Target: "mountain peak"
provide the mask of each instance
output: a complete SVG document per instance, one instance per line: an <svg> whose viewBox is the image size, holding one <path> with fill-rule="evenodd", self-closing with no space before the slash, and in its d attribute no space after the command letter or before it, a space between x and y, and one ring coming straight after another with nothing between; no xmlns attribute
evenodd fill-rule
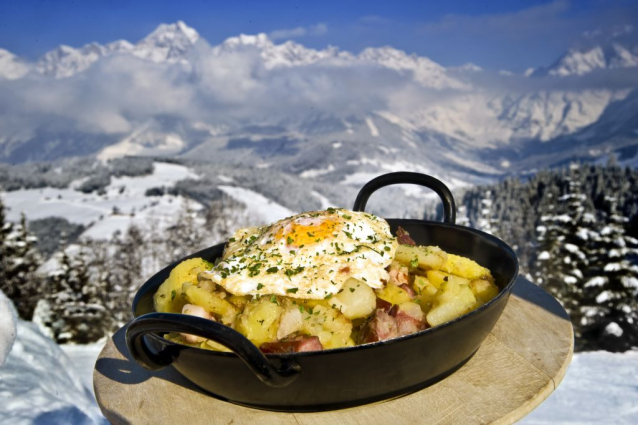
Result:
<svg viewBox="0 0 638 425"><path fill-rule="evenodd" d="M29 71L29 65L21 60L17 56L10 52L4 49L0 48L0 79L4 78L9 80L21 78L23 76Z"/></svg>
<svg viewBox="0 0 638 425"><path fill-rule="evenodd" d="M199 35L197 31L190 27L180 20L172 24L161 24L152 32L137 44L149 43L160 44L172 43L179 41L187 43L191 45L195 43L199 39Z"/></svg>
<svg viewBox="0 0 638 425"><path fill-rule="evenodd" d="M176 23L170 24L161 24L150 34L136 44L134 53L136 56L156 62L161 62L167 60L175 60L183 56L199 39L199 35L196 30L188 26L182 21L177 21Z"/></svg>
<svg viewBox="0 0 638 425"><path fill-rule="evenodd" d="M571 48L551 66L537 69L532 76L554 76L559 77L584 75L599 69L638 67L638 42L636 38L635 28L630 25L619 28L615 28L608 32L596 31L585 34L584 39L580 44Z"/></svg>

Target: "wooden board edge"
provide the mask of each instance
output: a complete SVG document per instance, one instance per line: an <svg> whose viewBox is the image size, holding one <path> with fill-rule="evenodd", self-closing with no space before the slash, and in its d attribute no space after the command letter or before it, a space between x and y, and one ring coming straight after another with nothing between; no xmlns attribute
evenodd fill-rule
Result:
<svg viewBox="0 0 638 425"><path fill-rule="evenodd" d="M495 421L491 424L498 425L509 425L514 424L522 419L543 403L556 389L566 374L573 357L574 348L574 344L572 343L563 363L557 373L554 377L550 376L545 372L526 360L526 359L514 350L504 344L502 345L514 353L521 358L521 360L526 362L549 378L548 383L538 392L531 398L517 408Z"/></svg>

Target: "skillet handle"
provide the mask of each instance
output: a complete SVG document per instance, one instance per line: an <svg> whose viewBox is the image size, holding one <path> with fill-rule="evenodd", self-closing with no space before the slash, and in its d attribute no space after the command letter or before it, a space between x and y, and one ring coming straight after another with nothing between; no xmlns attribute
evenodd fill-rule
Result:
<svg viewBox="0 0 638 425"><path fill-rule="evenodd" d="M152 370L159 370L171 364L179 354L181 350L178 346L172 346L157 353L150 350L143 337L148 333L165 332L178 332L191 334L213 340L229 348L241 359L262 382L271 387L284 387L290 384L299 376L301 369L293 359L284 359L281 368L275 367L253 343L240 333L231 328L216 322L199 317L169 313L150 313L138 317L131 321L126 332L126 344L133 358L144 368Z"/></svg>
<svg viewBox="0 0 638 425"><path fill-rule="evenodd" d="M377 190L386 186L398 184L415 184L432 189L440 198L443 204L444 217L443 222L451 224L455 224L456 214L455 202L452 194L446 185L439 180L431 176L425 174L410 172L394 172L379 176L364 185L360 191L354 203L353 211L364 211L369 197Z"/></svg>

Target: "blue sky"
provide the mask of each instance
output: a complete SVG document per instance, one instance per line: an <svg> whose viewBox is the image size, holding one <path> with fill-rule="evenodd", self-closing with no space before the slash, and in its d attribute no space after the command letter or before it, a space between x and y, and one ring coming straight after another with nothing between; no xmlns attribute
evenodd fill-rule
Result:
<svg viewBox="0 0 638 425"><path fill-rule="evenodd" d="M144 37L159 24L182 20L194 28L213 45L237 34L269 33L280 41L291 38L309 47L321 48L331 44L356 53L366 47L388 45L428 57L446 66L472 62L490 69L505 69L516 71L551 63L567 48L578 41L583 32L630 23L638 24L638 6L634 0L570 0L534 1L489 0L405 1L397 2L370 0L366 1L326 0L318 2L290 1L155 1L101 0L88 1L2 0L0 4L0 47L27 58L34 59L61 44L79 46L92 41L104 43L118 39L125 39L134 42Z"/></svg>

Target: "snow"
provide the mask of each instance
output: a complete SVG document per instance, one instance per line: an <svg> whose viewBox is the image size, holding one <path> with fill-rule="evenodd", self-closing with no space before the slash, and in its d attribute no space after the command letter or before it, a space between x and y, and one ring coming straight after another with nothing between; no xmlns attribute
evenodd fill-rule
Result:
<svg viewBox="0 0 638 425"><path fill-rule="evenodd" d="M320 193L316 191L312 191L311 194L321 202L321 209L324 210L330 207L333 207L334 205L330 200Z"/></svg>
<svg viewBox="0 0 638 425"><path fill-rule="evenodd" d="M87 362L82 363L75 359L71 360L52 340L40 333L35 324L21 320L17 320L17 337L4 366L0 370L0 423L13 424L107 424L89 390L93 367L87 368ZM4 324L7 319L7 312L0 312L0 323ZM86 347L87 351L92 350L97 358L98 348L94 345Z"/></svg>
<svg viewBox="0 0 638 425"><path fill-rule="evenodd" d="M637 278L633 276L624 276L620 279L624 287L628 288L632 288L636 289L637 292L638 290L638 278Z"/></svg>
<svg viewBox="0 0 638 425"><path fill-rule="evenodd" d="M564 280L565 283L570 284L576 284L578 279L573 276L565 276L563 280Z"/></svg>
<svg viewBox="0 0 638 425"><path fill-rule="evenodd" d="M605 302L611 299L611 293L608 291L602 291L596 298L596 302L600 304Z"/></svg>
<svg viewBox="0 0 638 425"><path fill-rule="evenodd" d="M600 276L596 276L588 280L584 285L585 288L590 287L603 286L607 283L608 279L605 277Z"/></svg>
<svg viewBox="0 0 638 425"><path fill-rule="evenodd" d="M563 381L551 396L519 423L526 425L557 424L633 424L638 423L638 358L638 352L614 353L600 351L576 354Z"/></svg>
<svg viewBox="0 0 638 425"><path fill-rule="evenodd" d="M90 226L83 235L95 239L109 239L115 231L125 232L132 223L144 229L151 225L163 226L171 222L185 206L186 199L180 196L166 195L159 197L145 197L145 190L156 187L173 187L176 182L188 178L195 179L199 178L189 168L181 165L155 162L153 172L149 175L133 177L113 177L103 196L95 193L86 194L74 189L78 182L71 184L71 188L64 189L48 188L11 191L5 194L5 203L8 208L7 218L12 221L19 221L21 211L31 220L55 216L62 217L72 222ZM190 201L189 207L193 209L201 208L200 204Z"/></svg>
<svg viewBox="0 0 638 425"><path fill-rule="evenodd" d="M312 169L306 170L301 173L300 172L300 177L305 178L313 178L333 172L335 169L334 165L330 164L327 168L321 169Z"/></svg>
<svg viewBox="0 0 638 425"><path fill-rule="evenodd" d="M248 189L232 186L221 185L217 187L228 195L246 205L247 209L250 211L255 211L263 221L263 223L272 223L295 214L294 212L270 200L258 193Z"/></svg>
<svg viewBox="0 0 638 425"><path fill-rule="evenodd" d="M617 337L621 337L623 333L623 329L616 323L614 322L610 322L606 327L604 331L605 333L613 335Z"/></svg>
<svg viewBox="0 0 638 425"><path fill-rule="evenodd" d="M374 122L371 117L366 117L365 121L369 128L371 136L376 137L380 136L379 135L379 132Z"/></svg>
<svg viewBox="0 0 638 425"><path fill-rule="evenodd" d="M609 263L605 265L603 270L606 272L609 272L618 271L622 269L622 264L620 263Z"/></svg>
<svg viewBox="0 0 638 425"><path fill-rule="evenodd" d="M94 343L85 345L73 345L67 344L59 346L62 350L72 361L73 372L79 377L84 386L90 390L94 396L93 379L93 370L100 352L104 346L106 341L99 341Z"/></svg>
<svg viewBox="0 0 638 425"><path fill-rule="evenodd" d="M6 297L2 291L0 291L0 322L2 325L0 328L0 368L3 366L14 344L16 336L16 322L17 320L16 313L11 301Z"/></svg>

